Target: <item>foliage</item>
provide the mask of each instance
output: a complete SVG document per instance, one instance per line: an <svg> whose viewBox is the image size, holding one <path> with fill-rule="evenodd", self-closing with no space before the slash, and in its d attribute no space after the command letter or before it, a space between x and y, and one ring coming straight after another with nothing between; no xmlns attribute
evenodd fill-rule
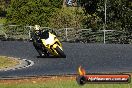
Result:
<svg viewBox="0 0 132 88"><path fill-rule="evenodd" d="M106 2L107 8L107 13L106 26L106 30L113 30L117 31L113 33L111 31L111 36L113 40L109 40L110 36L106 34L106 40L110 41L108 42L112 42L114 41L116 43L131 43L132 27L132 19L131 21L132 17L132 11L131 6L127 3L130 3L130 1L126 0L107 0L107 4ZM84 8L86 13L86 15L91 15L91 17L88 17L86 21L85 22L85 26L86 24L87 28L91 28L93 31L98 30L103 30L104 24L104 6L105 0L100 0L97 2L96 1L96 0L95 1L95 3L97 3L97 5L96 9L91 9L91 7L88 7L90 5L88 4L92 5L86 0L82 0ZM93 13L88 13L90 12L85 10L91 10L89 9L93 10ZM86 6L84 6L85 4L88 5L86 8ZM98 33L95 33L96 37ZM118 33L118 38L117 36ZM92 2L94 3L94 1ZM93 23L95 24L92 24ZM120 41L121 40L123 41Z"/></svg>
<svg viewBox="0 0 132 88"><path fill-rule="evenodd" d="M68 28L66 27L70 28L74 28L77 29L78 28L82 28L83 24L82 26L82 22L85 18L83 10L80 8L69 7L67 8L58 9L53 15L50 21L50 26L54 28L59 28L57 29L62 28Z"/></svg>
<svg viewBox="0 0 132 88"><path fill-rule="evenodd" d="M0 0L0 17L6 17L6 11L8 4L9 0Z"/></svg>
<svg viewBox="0 0 132 88"><path fill-rule="evenodd" d="M99 0L80 0L81 7L82 5L85 9L85 12L91 15L96 12L97 6L97 2L98 4Z"/></svg>
<svg viewBox="0 0 132 88"><path fill-rule="evenodd" d="M49 20L52 14L56 9L57 8L61 8L61 3L63 3L59 0L11 0L11 2L10 6L7 11L7 17L8 23L13 24L29 25L33 25L38 24L42 26L49 26Z"/></svg>
<svg viewBox="0 0 132 88"><path fill-rule="evenodd" d="M1 18L0 20L0 24L3 24L7 21L6 20L5 18Z"/></svg>
<svg viewBox="0 0 132 88"><path fill-rule="evenodd" d="M83 36L87 43L88 42L101 42L103 38L103 33L102 31L100 35L100 30L104 30L104 27L106 27L106 30L116 30L113 32L107 32L106 35L106 40L111 43L132 43L132 39L131 41L132 35L132 9L131 1L127 0L107 0L107 14L106 25L104 25L105 21L104 23L104 4L105 0L76 0L81 4L76 3L80 6L80 5L83 7L72 7L73 6L66 7L62 7L63 1L64 0L11 0L11 2L9 7L7 10L7 23L9 24L28 25L33 25L37 24L42 26L46 26L59 29L68 27L69 28L73 28L77 29L84 28L91 29L91 32L82 33Z"/></svg>
<svg viewBox="0 0 132 88"><path fill-rule="evenodd" d="M0 0L0 8L1 10L5 10L6 9L5 6L6 8L6 4L5 0Z"/></svg>

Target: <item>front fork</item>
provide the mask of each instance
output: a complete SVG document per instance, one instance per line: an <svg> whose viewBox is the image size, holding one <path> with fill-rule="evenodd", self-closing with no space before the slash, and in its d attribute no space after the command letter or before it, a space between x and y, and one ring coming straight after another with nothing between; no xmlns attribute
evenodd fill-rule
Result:
<svg viewBox="0 0 132 88"><path fill-rule="evenodd" d="M62 47L60 45L56 44L54 44L53 46L54 50L57 46L62 50Z"/></svg>

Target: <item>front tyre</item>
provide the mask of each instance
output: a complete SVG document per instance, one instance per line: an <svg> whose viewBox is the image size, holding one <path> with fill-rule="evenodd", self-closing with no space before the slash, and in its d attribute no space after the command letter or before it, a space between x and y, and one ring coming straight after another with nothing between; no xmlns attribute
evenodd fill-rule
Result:
<svg viewBox="0 0 132 88"><path fill-rule="evenodd" d="M66 56L62 50L57 46L55 49L57 53L58 53L60 57L66 58Z"/></svg>

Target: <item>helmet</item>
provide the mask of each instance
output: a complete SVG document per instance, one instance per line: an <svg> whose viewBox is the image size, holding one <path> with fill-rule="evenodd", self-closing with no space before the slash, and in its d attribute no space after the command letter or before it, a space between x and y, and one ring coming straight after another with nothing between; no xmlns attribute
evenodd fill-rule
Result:
<svg viewBox="0 0 132 88"><path fill-rule="evenodd" d="M37 31L40 30L40 26L39 25L35 25L34 29Z"/></svg>

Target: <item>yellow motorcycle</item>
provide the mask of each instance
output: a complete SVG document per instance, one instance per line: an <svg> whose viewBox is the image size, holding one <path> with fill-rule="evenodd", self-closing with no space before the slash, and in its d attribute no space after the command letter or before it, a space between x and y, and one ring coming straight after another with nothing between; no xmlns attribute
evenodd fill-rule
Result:
<svg viewBox="0 0 132 88"><path fill-rule="evenodd" d="M52 33L48 31L45 31L41 33L40 37L39 41L40 39L39 47L36 47L38 45L34 45L39 54L41 56L51 56L60 57L64 57L65 59L66 55L64 53L61 42L60 42L56 36L57 35L55 35Z"/></svg>

